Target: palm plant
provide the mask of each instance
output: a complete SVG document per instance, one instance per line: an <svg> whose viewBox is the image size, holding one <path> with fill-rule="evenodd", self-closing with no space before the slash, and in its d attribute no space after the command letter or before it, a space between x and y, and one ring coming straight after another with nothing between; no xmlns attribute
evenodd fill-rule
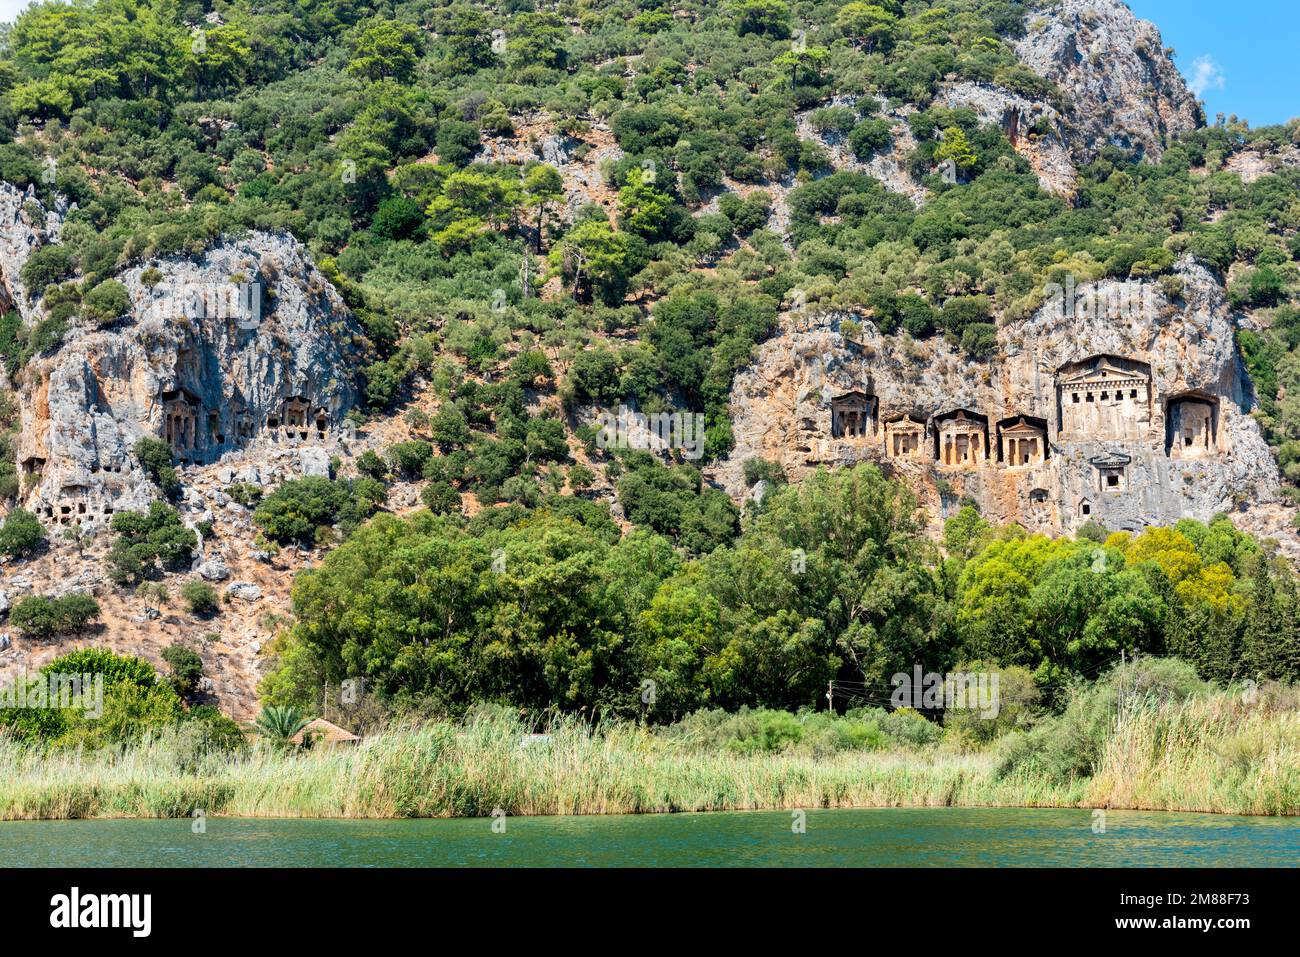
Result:
<svg viewBox="0 0 1300 957"><path fill-rule="evenodd" d="M255 722L255 729L260 735L278 746L287 747L293 737L305 727L308 721L297 707L289 706L282 706L266 705L262 710Z"/></svg>

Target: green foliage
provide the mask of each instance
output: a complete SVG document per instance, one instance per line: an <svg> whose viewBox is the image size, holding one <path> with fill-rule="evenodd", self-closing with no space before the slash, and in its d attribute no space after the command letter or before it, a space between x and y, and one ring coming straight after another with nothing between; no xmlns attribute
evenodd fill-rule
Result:
<svg viewBox="0 0 1300 957"><path fill-rule="evenodd" d="M192 649L180 643L172 643L163 650L162 657L171 670L170 680L177 693L184 697L188 697L194 693L203 675L203 663L200 655Z"/></svg>
<svg viewBox="0 0 1300 957"><path fill-rule="evenodd" d="M226 493L236 502L246 508L251 508L256 506L263 496L262 489L249 483L239 482L226 487Z"/></svg>
<svg viewBox="0 0 1300 957"><path fill-rule="evenodd" d="M170 447L165 441L144 436L136 442L132 450L138 461L149 476L169 498L178 494L180 489L180 480L172 464L172 452Z"/></svg>
<svg viewBox="0 0 1300 957"><path fill-rule="evenodd" d="M186 527L175 509L155 500L147 513L119 512L115 514L110 528L118 534L106 557L107 574L117 585L136 585L161 571L177 570L188 565L198 541L194 531Z"/></svg>
<svg viewBox="0 0 1300 957"><path fill-rule="evenodd" d="M414 25L385 20L375 20L366 26L351 44L353 56L347 67L348 73L374 81L389 79L408 81L419 59L420 30Z"/></svg>
<svg viewBox="0 0 1300 957"><path fill-rule="evenodd" d="M180 590L181 597L185 604L188 611L193 615L205 617L214 614L219 608L219 602L215 590L212 586L205 582L197 581L190 581L183 584Z"/></svg>
<svg viewBox="0 0 1300 957"><path fill-rule="evenodd" d="M783 39L790 36L790 13L788 7L780 0L739 0L732 8L737 33L743 36L750 34L762 34L777 39Z"/></svg>
<svg viewBox="0 0 1300 957"><path fill-rule="evenodd" d="M128 291L123 284L115 280L105 280L94 287L85 297L83 301L86 316L98 325L107 325L122 317L130 310L131 302Z"/></svg>
<svg viewBox="0 0 1300 957"><path fill-rule="evenodd" d="M100 616L99 604L90 596L84 593L73 592L59 597L27 596L15 602L9 614L10 623L26 636L41 639L73 633L81 630Z"/></svg>
<svg viewBox="0 0 1300 957"><path fill-rule="evenodd" d="M308 545L325 540L331 526L337 524L344 535L362 523L386 500L386 490L380 482L369 478L334 480L321 477L310 477L284 483L258 505L252 518L270 539L281 544L299 543Z"/></svg>
<svg viewBox="0 0 1300 957"><path fill-rule="evenodd" d="M891 143L891 128L889 123L882 119L865 119L858 123L852 130L849 136L849 144L855 154L861 159L867 159L874 153L886 148Z"/></svg>
<svg viewBox="0 0 1300 957"><path fill-rule="evenodd" d="M373 451L368 449L362 455L358 457L355 463L357 470L363 475L378 481L383 481L387 479L389 472L389 465Z"/></svg>
<svg viewBox="0 0 1300 957"><path fill-rule="evenodd" d="M39 248L32 253L21 269L20 276L31 296L39 296L51 285L68 277L74 270L76 264L74 251L62 244L51 244Z"/></svg>
<svg viewBox="0 0 1300 957"><path fill-rule="evenodd" d="M959 170L965 171L976 165L978 158L968 142L965 131L960 127L953 126L943 131L943 140L933 156L937 162L952 161Z"/></svg>
<svg viewBox="0 0 1300 957"><path fill-rule="evenodd" d="M54 659L41 669L46 673L81 674L102 675L107 684L128 684L143 688L152 687L156 681L156 674L152 666L145 661L136 657L118 655L107 649L91 647L69 652Z"/></svg>
<svg viewBox="0 0 1300 957"><path fill-rule="evenodd" d="M388 449L385 456L394 471L407 478L415 477L421 474L426 464L434 453L430 444L419 439L395 444Z"/></svg>
<svg viewBox="0 0 1300 957"><path fill-rule="evenodd" d="M1089 776L1099 765L1108 736L1114 727L1121 698L1127 712L1158 707L1205 694L1208 688L1197 676L1192 666L1176 660L1142 659L1124 668L1116 668L1094 685L1082 687L1070 694L1067 706L1061 715L1044 721L1026 733L1008 738L999 771L1001 775L1028 774L1053 782L1066 782Z"/></svg>
<svg viewBox="0 0 1300 957"><path fill-rule="evenodd" d="M963 350L974 359L985 361L994 356L998 348L997 329L992 324L975 322L966 325L963 329L960 343Z"/></svg>
<svg viewBox="0 0 1300 957"><path fill-rule="evenodd" d="M797 714L777 710L740 708L735 714L716 709L699 711L664 729L662 735L667 740L695 750L728 752L745 755L770 753L805 754L818 759L845 752L867 752L883 750L893 742L882 732L880 719L884 714L861 711L842 716L827 712L802 711Z"/></svg>
<svg viewBox="0 0 1300 957"><path fill-rule="evenodd" d="M135 657L118 655L106 649L89 647L64 654L47 663L34 681L47 681L54 676L60 676L69 693L70 708L48 707L44 708L0 709L0 726L22 739L76 746L115 745L140 738L143 732L176 722L181 713L179 701L171 687L158 683L155 671L149 663ZM102 676L103 693L102 714L93 714L99 710L94 676ZM79 688L80 702L70 697ZM69 688L67 683L74 675L76 680Z"/></svg>
<svg viewBox="0 0 1300 957"><path fill-rule="evenodd" d="M289 747L291 743L290 739L302 730L309 722L298 709L288 706L265 705L254 724L258 733L271 744L278 747Z"/></svg>
<svg viewBox="0 0 1300 957"><path fill-rule="evenodd" d="M25 557L36 551L46 540L44 529L39 520L33 513L21 508L14 508L5 516L3 526L0 526L0 553L15 558Z"/></svg>
<svg viewBox="0 0 1300 957"><path fill-rule="evenodd" d="M743 476L746 485L751 487L763 480L773 487L786 484L787 477L781 464L772 460L754 458L745 460L742 467Z"/></svg>
<svg viewBox="0 0 1300 957"><path fill-rule="evenodd" d="M666 468L655 461L648 453L638 452L627 455L623 460L627 470L617 482L618 499L630 521L647 527L678 542L689 551L696 554L706 553L734 538L738 528L738 511L724 492L704 486L699 471L686 464Z"/></svg>
<svg viewBox="0 0 1300 957"><path fill-rule="evenodd" d="M453 514L458 515L462 513L462 504L460 494L452 484L446 481L436 480L427 485L421 492L421 502L433 513L437 515Z"/></svg>

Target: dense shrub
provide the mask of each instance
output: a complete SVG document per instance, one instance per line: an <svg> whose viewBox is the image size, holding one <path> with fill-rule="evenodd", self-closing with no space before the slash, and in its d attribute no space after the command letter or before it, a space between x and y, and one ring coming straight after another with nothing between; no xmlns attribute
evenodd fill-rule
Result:
<svg viewBox="0 0 1300 957"><path fill-rule="evenodd" d="M143 437L136 442L132 451L144 470L166 496L173 497L180 491L180 482L173 465L173 457L171 448L165 441L149 437Z"/></svg>
<svg viewBox="0 0 1300 957"><path fill-rule="evenodd" d="M0 528L0 553L12 557L25 557L37 550L46 540L44 529L38 518L33 513L21 508L14 508L5 516L3 524Z"/></svg>
<svg viewBox="0 0 1300 957"><path fill-rule="evenodd" d="M147 513L119 512L114 515L110 528L119 535L111 547L106 560L108 574L111 580L120 585L135 585L161 570L175 570L188 565L198 541L194 531L186 527L175 509L160 502L153 502Z"/></svg>
<svg viewBox="0 0 1300 957"><path fill-rule="evenodd" d="M386 499L386 491L381 483L369 478L334 480L321 477L310 477L284 483L258 505L253 518L269 538L282 544L295 543L310 544L321 540L330 526L336 524L346 534L370 516Z"/></svg>
<svg viewBox="0 0 1300 957"><path fill-rule="evenodd" d="M162 657L171 670L170 680L177 693L184 697L190 696L196 689L203 675L203 663L200 655L192 649L179 643L172 643L163 650Z"/></svg>
<svg viewBox="0 0 1300 957"><path fill-rule="evenodd" d="M98 618L100 613L99 605L90 595L75 592L59 597L27 596L16 601L9 613L9 621L26 636L43 639L79 631Z"/></svg>
<svg viewBox="0 0 1300 957"><path fill-rule="evenodd" d="M216 612L220 606L215 589L206 582L196 581L190 581L182 585L180 592L187 609L192 614L198 616L207 616Z"/></svg>

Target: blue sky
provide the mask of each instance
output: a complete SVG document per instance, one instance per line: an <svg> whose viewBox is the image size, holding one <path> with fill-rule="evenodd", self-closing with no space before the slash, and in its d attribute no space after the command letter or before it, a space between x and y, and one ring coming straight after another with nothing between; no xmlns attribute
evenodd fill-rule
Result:
<svg viewBox="0 0 1300 957"><path fill-rule="evenodd" d="M1300 57L1300 2L1288 0L1126 0L1135 14L1156 24L1166 45L1176 48L1176 64L1205 105L1207 119L1212 123L1217 112L1236 114L1256 127L1284 122L1300 115L1300 85L1293 76Z"/></svg>
<svg viewBox="0 0 1300 957"><path fill-rule="evenodd" d="M1292 75L1300 58L1300 1L1288 0L1126 0L1137 15L1156 24L1166 45L1177 49L1176 63L1198 96L1204 100L1208 119L1212 122L1216 112L1235 113L1256 126L1280 123L1300 115L1300 85ZM0 21L13 20L30 0L0 0Z"/></svg>

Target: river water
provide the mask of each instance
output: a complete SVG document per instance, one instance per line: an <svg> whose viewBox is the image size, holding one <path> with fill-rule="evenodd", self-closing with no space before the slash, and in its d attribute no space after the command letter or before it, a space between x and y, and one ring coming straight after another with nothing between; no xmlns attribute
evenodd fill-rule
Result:
<svg viewBox="0 0 1300 957"><path fill-rule="evenodd" d="M0 864L7 866L174 866L178 867L363 866L869 866L937 867L952 866L1300 866L1300 818L1269 818L1108 810L1102 819L1089 810L920 808L913 809L812 810L802 812L728 812L697 814L386 821L273 819L111 820L0 823Z"/></svg>

